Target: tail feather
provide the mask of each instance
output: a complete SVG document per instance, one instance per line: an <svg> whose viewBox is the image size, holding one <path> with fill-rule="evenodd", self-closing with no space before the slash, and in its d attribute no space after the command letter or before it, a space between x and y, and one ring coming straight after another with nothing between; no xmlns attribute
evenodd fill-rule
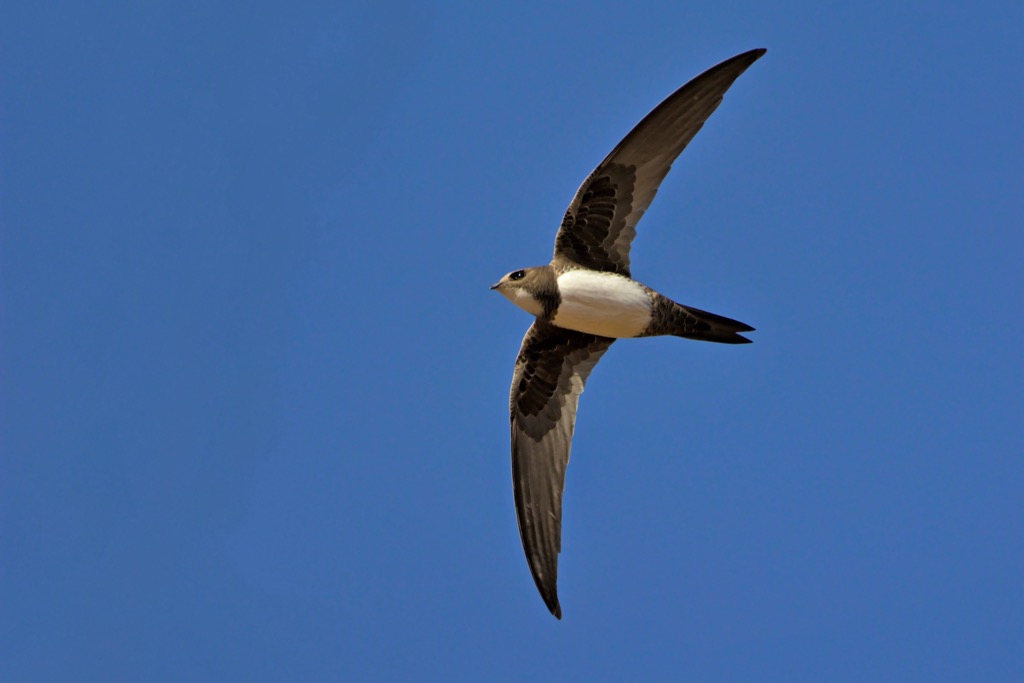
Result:
<svg viewBox="0 0 1024 683"><path fill-rule="evenodd" d="M739 321L723 316L686 306L675 304L685 314L685 321L681 330L672 332L673 335L698 340L732 344L744 344L753 341L737 333L754 331L753 327Z"/></svg>
<svg viewBox="0 0 1024 683"><path fill-rule="evenodd" d="M738 333L754 331L753 327L739 321L695 308L681 305L659 295L659 299L655 303L654 321L644 336L669 335L698 340L729 344L744 344L752 341Z"/></svg>

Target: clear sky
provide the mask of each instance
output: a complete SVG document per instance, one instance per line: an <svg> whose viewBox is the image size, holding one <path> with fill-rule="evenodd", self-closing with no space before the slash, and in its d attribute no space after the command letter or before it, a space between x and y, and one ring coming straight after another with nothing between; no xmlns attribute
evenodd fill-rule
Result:
<svg viewBox="0 0 1024 683"><path fill-rule="evenodd" d="M5 2L0 17L0 224L3 408L0 471L0 681L102 681L1019 681L1024 679L1024 275L1024 73L1021 2L733 2L419 3ZM558 623L543 607L522 554L511 496L507 399L514 358L530 317L487 287L509 270L548 262L560 217L580 182L640 118L683 82L725 58L755 47L768 47L679 160L638 229L633 276L681 302L754 324L753 345L734 347L667 338L618 342L598 365L582 398L566 493Z"/></svg>

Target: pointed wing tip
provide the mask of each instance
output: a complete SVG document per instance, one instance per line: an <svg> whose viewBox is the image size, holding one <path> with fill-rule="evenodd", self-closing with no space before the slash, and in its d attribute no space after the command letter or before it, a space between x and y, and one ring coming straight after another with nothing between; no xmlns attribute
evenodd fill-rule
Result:
<svg viewBox="0 0 1024 683"><path fill-rule="evenodd" d="M767 52L767 48L757 48L739 54L729 59L725 60L720 66L733 65L742 65L740 68L740 74L744 71Z"/></svg>
<svg viewBox="0 0 1024 683"><path fill-rule="evenodd" d="M728 65L743 64L740 73L744 71L767 52L767 48L756 48L736 55L722 62L718 67L724 67Z"/></svg>
<svg viewBox="0 0 1024 683"><path fill-rule="evenodd" d="M534 572L534 579L539 593L546 606L552 615L561 621L562 612L557 592L557 579L554 581L547 581L540 575Z"/></svg>
<svg viewBox="0 0 1024 683"><path fill-rule="evenodd" d="M556 572L557 572L557 554L552 574L547 574L534 567L533 562L530 562L531 570L537 590L549 611L556 619L561 620L562 612L558 596Z"/></svg>

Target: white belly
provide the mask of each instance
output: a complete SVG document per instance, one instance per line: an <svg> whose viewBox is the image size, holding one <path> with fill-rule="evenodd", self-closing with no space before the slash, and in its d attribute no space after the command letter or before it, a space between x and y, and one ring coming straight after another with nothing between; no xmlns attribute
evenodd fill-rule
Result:
<svg viewBox="0 0 1024 683"><path fill-rule="evenodd" d="M560 275L557 280L561 301L552 322L558 326L586 333L617 338L638 336L647 328L651 318L651 301L645 289L639 284L625 277L614 274L583 270L573 270Z"/></svg>

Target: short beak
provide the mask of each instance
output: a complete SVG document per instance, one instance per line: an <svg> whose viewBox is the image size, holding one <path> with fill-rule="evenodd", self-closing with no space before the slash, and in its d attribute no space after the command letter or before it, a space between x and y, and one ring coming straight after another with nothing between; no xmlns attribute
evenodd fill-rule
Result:
<svg viewBox="0 0 1024 683"><path fill-rule="evenodd" d="M492 290L499 289L502 283L500 282L499 282L490 286L491 291Z"/></svg>

